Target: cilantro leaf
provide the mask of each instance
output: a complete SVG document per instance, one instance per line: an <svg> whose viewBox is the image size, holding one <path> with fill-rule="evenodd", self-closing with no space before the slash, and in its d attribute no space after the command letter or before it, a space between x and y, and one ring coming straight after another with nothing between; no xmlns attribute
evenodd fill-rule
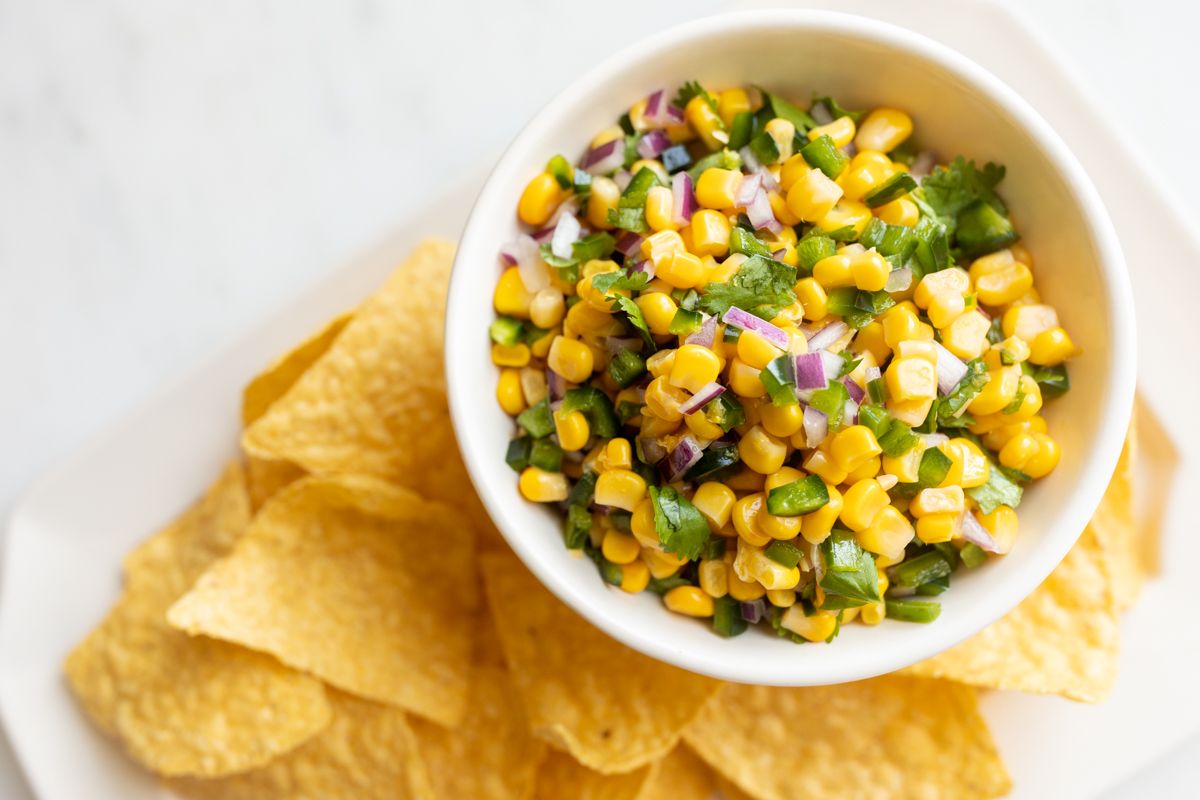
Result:
<svg viewBox="0 0 1200 800"><path fill-rule="evenodd" d="M797 277L795 268L756 254L747 260L728 283L711 283L706 286L697 307L710 314L722 315L732 306L737 306L767 320L773 318L780 309L796 301L792 289Z"/></svg>
<svg viewBox="0 0 1200 800"><path fill-rule="evenodd" d="M988 480L982 485L967 489L966 494L977 502L982 514L991 514L998 506L1005 505L1014 509L1021 503L1023 489L1008 476L996 463L992 461Z"/></svg>
<svg viewBox="0 0 1200 800"><path fill-rule="evenodd" d="M959 413L988 383L988 374L986 365L981 358L971 360L967 364L967 372L954 388L949 395L942 399L938 405L937 413L939 426L948 427L955 427L961 417Z"/></svg>
<svg viewBox="0 0 1200 800"><path fill-rule="evenodd" d="M806 112L787 100L758 87L763 97L764 105L774 117L782 118L793 123L798 133L803 133L816 126L815 120Z"/></svg>
<svg viewBox="0 0 1200 800"><path fill-rule="evenodd" d="M995 194L994 189L1005 176L1006 168L989 161L982 169L977 168L974 161L968 161L960 155L948 166L938 166L921 182L924 200L939 217L953 219L959 211L980 198L1001 212L1005 211L1004 205Z"/></svg>
<svg viewBox="0 0 1200 800"><path fill-rule="evenodd" d="M693 504L671 487L658 488L651 486L649 491L654 510L655 529L659 539L666 550L690 559L696 559L702 552L711 534L708 524L703 516Z"/></svg>
<svg viewBox="0 0 1200 800"><path fill-rule="evenodd" d="M647 323L640 309L632 299L623 295L615 295L610 298L613 302L613 308L625 314L630 324L636 329L649 349L649 352L654 352L657 348Z"/></svg>
<svg viewBox="0 0 1200 800"><path fill-rule="evenodd" d="M649 281L648 273L641 271L630 273L626 273L621 270L598 274L592 277L592 287L606 295L612 292L622 290L639 291L645 288Z"/></svg>
<svg viewBox="0 0 1200 800"><path fill-rule="evenodd" d="M839 104L835 99L830 96L816 96L814 92L813 105L822 104L827 108L834 120L844 116L850 118L854 123L858 124L866 112L860 111L850 111Z"/></svg>
<svg viewBox="0 0 1200 800"><path fill-rule="evenodd" d="M672 105L683 108L696 96L703 96L707 104L711 107L713 111L717 111L717 100L699 82L694 80L685 82L680 88L672 101Z"/></svg>

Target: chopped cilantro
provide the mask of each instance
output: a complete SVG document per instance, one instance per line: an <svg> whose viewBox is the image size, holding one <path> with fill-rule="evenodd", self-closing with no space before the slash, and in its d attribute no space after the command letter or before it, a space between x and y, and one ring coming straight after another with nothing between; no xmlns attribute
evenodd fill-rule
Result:
<svg viewBox="0 0 1200 800"><path fill-rule="evenodd" d="M722 315L732 306L737 306L765 319L772 319L780 309L796 301L792 288L797 279L796 268L757 254L749 258L728 283L711 283L706 286L698 304L699 308L711 314Z"/></svg>
<svg viewBox="0 0 1200 800"><path fill-rule="evenodd" d="M661 543L667 551L691 559L696 559L702 551L711 534L709 527L703 516L695 506L676 490L670 487L659 488L651 486L649 491L654 511L655 530Z"/></svg>
<svg viewBox="0 0 1200 800"><path fill-rule="evenodd" d="M1022 498L1023 489L993 462L989 474L988 480L982 485L967 489L966 494L977 502L983 514L990 514L998 507L1004 505L1014 509L1019 505Z"/></svg>
<svg viewBox="0 0 1200 800"><path fill-rule="evenodd" d="M838 103L835 99L830 96L817 96L814 92L813 104L822 104L827 108L834 120L844 116L849 118L857 124L866 113L862 111L852 111L845 108Z"/></svg>
<svg viewBox="0 0 1200 800"><path fill-rule="evenodd" d="M681 86L671 104L681 108L686 108L687 104L696 96L702 96L713 111L717 111L717 102L715 97L710 93L697 81L687 81Z"/></svg>

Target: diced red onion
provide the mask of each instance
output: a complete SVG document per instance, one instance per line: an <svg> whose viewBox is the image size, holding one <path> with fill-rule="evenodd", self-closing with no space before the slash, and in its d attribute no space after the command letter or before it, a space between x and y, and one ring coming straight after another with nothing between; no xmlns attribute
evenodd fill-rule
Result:
<svg viewBox="0 0 1200 800"><path fill-rule="evenodd" d="M723 394L727 388L716 382L710 382L702 387L689 399L680 405L680 412L684 414L690 414L698 411L704 407L707 403Z"/></svg>
<svg viewBox="0 0 1200 800"><path fill-rule="evenodd" d="M936 164L936 154L931 151L921 151L915 158L908 171L911 176L916 179L920 179L928 175L933 169Z"/></svg>
<svg viewBox="0 0 1200 800"><path fill-rule="evenodd" d="M672 483L680 479L703 456L703 449L697 441L690 435L685 435L668 454L665 462L660 467L667 483Z"/></svg>
<svg viewBox="0 0 1200 800"><path fill-rule="evenodd" d="M825 439L828 432L828 418L825 413L810 406L806 406L803 413L802 422L805 433L806 445L811 448L816 447Z"/></svg>
<svg viewBox="0 0 1200 800"><path fill-rule="evenodd" d="M579 201L574 197L570 197L559 205L549 221L548 225L555 228L564 216L576 216L579 211Z"/></svg>
<svg viewBox="0 0 1200 800"><path fill-rule="evenodd" d="M986 552L1001 554L1005 551L986 528L982 525L971 511L965 509L959 521L960 533L963 539L976 545Z"/></svg>
<svg viewBox="0 0 1200 800"><path fill-rule="evenodd" d="M531 238L538 244L545 244L550 242L556 226L550 225L536 231L531 234Z"/></svg>
<svg viewBox="0 0 1200 800"><path fill-rule="evenodd" d="M810 351L823 350L837 341L849 331L849 327L845 322L839 321L835 321L825 326L813 334L808 341L808 346Z"/></svg>
<svg viewBox="0 0 1200 800"><path fill-rule="evenodd" d="M671 145L670 139L664 131L660 130L653 130L641 137L637 145L637 151L643 158L650 159L656 158Z"/></svg>
<svg viewBox="0 0 1200 800"><path fill-rule="evenodd" d="M581 167L592 175L608 175L621 167L624 163L625 151L625 142L623 138L618 138L590 150L585 156Z"/></svg>
<svg viewBox="0 0 1200 800"><path fill-rule="evenodd" d="M907 267L903 267L892 271L889 275L885 287L885 291L890 292L898 292L907 290L912 285L913 275L911 268Z"/></svg>
<svg viewBox="0 0 1200 800"><path fill-rule="evenodd" d="M687 225L696 209L693 180L686 172L679 172L672 178L673 206L673 220L676 224Z"/></svg>
<svg viewBox="0 0 1200 800"><path fill-rule="evenodd" d="M865 373L865 377L868 384L882 376L882 370L877 366L871 366L873 367L868 367Z"/></svg>
<svg viewBox="0 0 1200 800"><path fill-rule="evenodd" d="M844 404L843 415L843 425L854 425L858 423L859 404L849 398Z"/></svg>
<svg viewBox="0 0 1200 800"><path fill-rule="evenodd" d="M772 252L772 257L776 260L778 260L785 256L787 252L785 248L781 248Z"/></svg>
<svg viewBox="0 0 1200 800"><path fill-rule="evenodd" d="M500 251L500 259L501 263L505 268L517 265L518 262L515 254L516 248L515 242L504 246Z"/></svg>
<svg viewBox="0 0 1200 800"><path fill-rule="evenodd" d="M761 177L763 189L767 192L774 191L779 191L781 187L774 175L765 167L760 167L757 173Z"/></svg>
<svg viewBox="0 0 1200 800"><path fill-rule="evenodd" d="M753 601L743 601L740 605L741 618L750 624L756 624L761 621L765 613L765 603L761 598Z"/></svg>
<svg viewBox="0 0 1200 800"><path fill-rule="evenodd" d="M933 344L937 355L936 366L939 391L944 395L950 394L966 375L968 368L966 364L942 345L935 341Z"/></svg>
<svg viewBox="0 0 1200 800"><path fill-rule="evenodd" d="M820 389L825 387L827 383L823 362L820 353L815 352L795 356L795 361L794 365L797 389L803 390L810 389Z"/></svg>
<svg viewBox="0 0 1200 800"><path fill-rule="evenodd" d="M850 397L856 404L861 404L866 396L865 390L855 381L846 375L842 382L846 387Z"/></svg>
<svg viewBox="0 0 1200 800"><path fill-rule="evenodd" d="M535 293L550 285L551 280L549 267L542 258L539 249L539 244L530 235L523 235L518 238L516 253L520 278L527 292Z"/></svg>
<svg viewBox="0 0 1200 800"><path fill-rule="evenodd" d="M858 149L855 142L851 141L840 149L848 156L852 158L858 153Z"/></svg>
<svg viewBox="0 0 1200 800"><path fill-rule="evenodd" d="M716 316L704 314L702 323L699 329L686 337L684 343L687 344L694 344L709 348L712 348L715 342L715 338L717 325L717 320Z"/></svg>
<svg viewBox="0 0 1200 800"><path fill-rule="evenodd" d="M683 115L680 109L670 104L662 90L657 90L648 96L646 110L643 117L647 123L660 127L671 126L683 121Z"/></svg>
<svg viewBox="0 0 1200 800"><path fill-rule="evenodd" d="M825 125L835 121L832 112L824 102L819 102L813 104L809 110L809 114L818 125Z"/></svg>
<svg viewBox="0 0 1200 800"><path fill-rule="evenodd" d="M761 175L756 173L743 177L735 194L734 201L735 206L746 207L751 203L756 195L761 191L762 183Z"/></svg>
<svg viewBox="0 0 1200 800"><path fill-rule="evenodd" d="M932 433L928 434L920 434L919 436L925 449L934 448L949 441L948 435L940 433Z"/></svg>
<svg viewBox="0 0 1200 800"><path fill-rule="evenodd" d="M645 273L648 280L653 280L656 273L653 263L648 260L642 260L628 265L627 269L631 275L637 272Z"/></svg>
<svg viewBox="0 0 1200 800"><path fill-rule="evenodd" d="M745 206L747 217L756 230L766 229L773 233L779 233L783 227L775 216L766 193L760 190L749 204Z"/></svg>
<svg viewBox="0 0 1200 800"><path fill-rule="evenodd" d="M641 244L644 238L639 235L629 231L625 231L616 241L615 249L627 257L635 256L640 252Z"/></svg>
<svg viewBox="0 0 1200 800"><path fill-rule="evenodd" d="M576 217L570 214L564 214L559 219L553 233L550 244L551 251L557 258L568 259L572 257L573 251L572 245L580 238L581 225Z"/></svg>
<svg viewBox="0 0 1200 800"><path fill-rule="evenodd" d="M666 449L653 437L638 437L637 442L642 456L647 463L654 464L663 460L667 455Z"/></svg>
<svg viewBox="0 0 1200 800"><path fill-rule="evenodd" d="M668 124L675 125L684 122L685 117L682 109L673 105L668 105L666 113L670 121Z"/></svg>
<svg viewBox="0 0 1200 800"><path fill-rule="evenodd" d="M604 341L605 348L611 357L620 352L630 350L635 351L639 351L643 344L641 338L607 337Z"/></svg>
<svg viewBox="0 0 1200 800"><path fill-rule="evenodd" d="M780 328L736 306L730 306L722 318L724 323L745 330L752 330L758 333L772 345L786 351L789 344L787 333Z"/></svg>
<svg viewBox="0 0 1200 800"><path fill-rule="evenodd" d="M762 166L748 145L738 151L743 163L744 168L751 172L757 171Z"/></svg>
<svg viewBox="0 0 1200 800"><path fill-rule="evenodd" d="M622 169L612 175L612 178L619 189L623 192L631 182L633 177L629 171Z"/></svg>
<svg viewBox="0 0 1200 800"><path fill-rule="evenodd" d="M653 92L648 96L644 113L644 117L647 121L654 122L658 122L658 118L667 104L665 100L664 90L660 89Z"/></svg>
<svg viewBox="0 0 1200 800"><path fill-rule="evenodd" d="M548 396L551 402L558 402L562 400L565 395L566 389L566 382L563 377L551 369L547 369L546 373L547 379L547 388Z"/></svg>
<svg viewBox="0 0 1200 800"><path fill-rule="evenodd" d="M837 378L845 363L841 356L830 352L826 350L819 350L818 355L822 363L824 374L827 380L833 380Z"/></svg>

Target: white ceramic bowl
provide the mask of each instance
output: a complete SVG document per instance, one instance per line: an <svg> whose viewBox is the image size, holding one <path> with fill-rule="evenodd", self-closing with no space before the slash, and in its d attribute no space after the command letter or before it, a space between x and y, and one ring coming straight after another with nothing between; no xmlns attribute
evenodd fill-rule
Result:
<svg viewBox="0 0 1200 800"><path fill-rule="evenodd" d="M446 353L451 409L460 445L475 484L496 523L516 553L549 589L598 627L633 648L686 669L734 681L779 685L814 685L856 680L896 670L947 649L1005 614L1036 588L1073 545L1098 503L1117 460L1129 419L1136 371L1132 295L1118 241L1094 187L1064 143L1038 114L1000 80L960 54L910 31L868 19L829 12L770 10L713 16L675 27L616 54L576 81L532 120L501 158L474 207L460 243L449 295ZM489 359L488 333L499 246L518 235L515 206L525 184L555 152L578 158L595 132L609 125L635 101L664 86L670 91L691 78L714 87L754 83L803 102L817 89L852 107L899 106L912 115L921 144L940 153L1006 164L1009 174L1000 189L1035 260L1036 284L1085 352L1071 363L1072 392L1049 406L1045 414L1064 454L1056 471L1028 491L1020 508L1021 535L1011 554L975 570L959 570L937 621L927 625L888 621L877 627L847 625L832 645L797 645L756 629L729 641L714 635L706 623L671 614L654 594L629 595L603 585L591 560L573 556L563 547L559 512L523 501L503 454L514 427L494 401L496 372Z"/></svg>

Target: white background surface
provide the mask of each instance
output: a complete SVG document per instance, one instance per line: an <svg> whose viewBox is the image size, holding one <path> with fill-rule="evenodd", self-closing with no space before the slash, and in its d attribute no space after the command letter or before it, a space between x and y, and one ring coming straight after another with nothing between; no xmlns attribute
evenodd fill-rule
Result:
<svg viewBox="0 0 1200 800"><path fill-rule="evenodd" d="M510 2L315 2L56 0L0 1L0 366L0 515L33 476L304 285L366 247L455 176L490 160L539 106L600 54L676 21L727 7L714 0L585 3L545 0ZM1118 123L1131 132L1195 216L1200 175L1200 110L1194 103L1200 60L1193 33L1200 9L1169 2L1011 0L1056 40ZM1181 797L1200 775L1198 739L1110 796ZM0 798L28 798L11 758L0 742ZM969 15L970 0L945 7Z"/></svg>

